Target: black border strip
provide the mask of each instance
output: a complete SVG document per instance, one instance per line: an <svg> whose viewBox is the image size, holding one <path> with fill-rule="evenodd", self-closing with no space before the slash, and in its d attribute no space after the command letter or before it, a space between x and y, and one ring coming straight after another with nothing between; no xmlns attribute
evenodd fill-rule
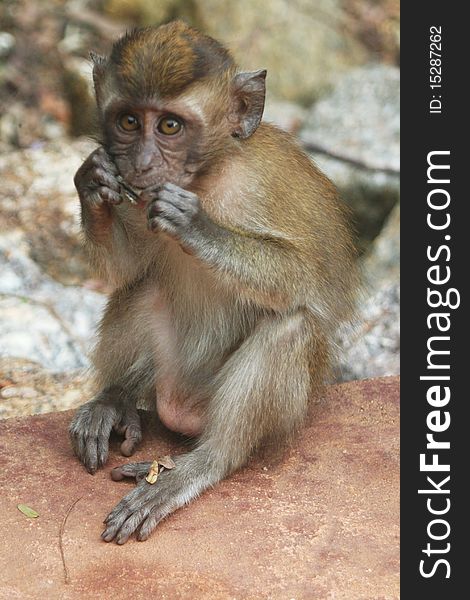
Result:
<svg viewBox="0 0 470 600"><path fill-rule="evenodd" d="M402 3L401 66L401 104L402 126L401 175L402 179L401 268L402 299L401 456L402 483L401 494L401 597L407 599L461 598L465 594L467 574L470 570L465 563L469 551L465 545L468 522L465 518L465 510L469 503L466 481L470 468L466 463L470 453L470 424L468 418L470 369L467 365L467 339L470 335L470 327L467 308L470 251L467 243L470 239L469 216L470 198L465 183L470 170L469 150L463 140L469 135L468 58L469 23L463 16L463 4L431 0L424 3L410 2ZM430 30L431 26L442 27L442 88L430 89ZM444 220L447 211L451 220L446 230L433 230L427 223L429 191L434 188L446 190L450 197L449 208L435 213L433 218ZM440 423L444 422L446 411L451 419L448 429L435 435L435 439L450 442L450 449L426 450L426 434L430 432L426 419L432 410L440 410ZM450 184L427 183L428 152L449 151L450 155L440 155L439 161L450 164ZM451 287L459 291L460 307L453 309L442 307L432 309L427 302L427 287L441 290L443 294ZM449 369L429 369L427 344L430 338L440 334L451 339L430 342L451 352L447 355L439 355L434 362L449 365ZM447 405L438 408L427 401L427 390L434 385L448 386L451 396ZM420 472L419 454L425 453L429 464L435 451L441 464L450 464L450 472ZM437 320L431 318L431 329L426 318L433 312L448 312L451 325L448 332L437 332ZM431 272L431 277L450 273L449 283L433 285L428 280L428 269L437 263L441 270ZM450 489L450 494L418 494L418 489L434 489L427 476L443 489ZM449 535L440 541L429 539L428 528L437 537L446 535L447 527L444 523L429 524L440 517L450 525ZM442 98L442 112L431 114L429 107L434 95ZM432 509L442 510L450 504L449 511L440 516L429 514L428 497ZM433 262L427 257L427 247L434 258L440 246L448 246L451 255L443 248ZM449 376L451 380L420 380L420 376ZM419 573L421 559L425 573L436 572L426 579ZM436 192L433 198L444 201L447 194ZM429 542L432 549L428 557L423 551ZM441 558L449 562L450 576L446 563L434 564ZM445 484L441 483L449 474L450 478ZM451 303L458 297L453 293Z"/></svg>

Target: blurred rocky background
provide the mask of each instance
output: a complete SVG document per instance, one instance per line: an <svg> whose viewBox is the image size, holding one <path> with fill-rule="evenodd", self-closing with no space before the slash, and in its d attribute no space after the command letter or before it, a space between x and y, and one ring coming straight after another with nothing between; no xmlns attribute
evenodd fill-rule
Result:
<svg viewBox="0 0 470 600"><path fill-rule="evenodd" d="M93 332L106 300L107 286L90 273L80 243L78 204L72 180L77 167L95 146L88 136L93 128L94 109L88 56L90 49L106 54L114 40L128 28L181 18L228 44L243 69L268 68L268 95L265 118L296 134L310 155L337 185L344 200L350 205L358 235L364 284L357 322L341 330L338 343L342 351L337 370L338 381L399 373L399 0L279 0L157 0L1 0L0 11L0 417L67 409L82 403L91 394L86 371Z"/></svg>

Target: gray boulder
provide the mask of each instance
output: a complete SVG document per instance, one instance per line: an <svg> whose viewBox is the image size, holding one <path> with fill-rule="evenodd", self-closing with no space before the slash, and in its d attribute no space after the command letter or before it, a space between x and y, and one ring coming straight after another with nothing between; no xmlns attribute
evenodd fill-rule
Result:
<svg viewBox="0 0 470 600"><path fill-rule="evenodd" d="M71 142L61 141L33 147L25 151L12 153L0 157L0 175L2 179L2 193L0 197L0 357L14 357L33 361L55 372L63 372L88 366L87 354L94 336L94 331L105 302L105 296L81 286L90 276L80 240L79 205L73 182L74 172L94 146L86 141Z"/></svg>
<svg viewBox="0 0 470 600"><path fill-rule="evenodd" d="M398 204L392 212L382 232L375 241L361 262L364 278L364 290L359 302L357 320L354 325L346 328L340 333L339 344L342 349L336 378L340 381L398 374L400 370L400 289L399 270L400 208Z"/></svg>
<svg viewBox="0 0 470 600"><path fill-rule="evenodd" d="M344 200L352 207L363 249L376 237L389 213L399 197L399 144L400 140L399 85L399 70L395 67L384 65L371 65L354 69L340 78L333 91L313 106L300 132L300 138L318 165L337 185Z"/></svg>
<svg viewBox="0 0 470 600"><path fill-rule="evenodd" d="M78 286L64 286L43 273L34 261L29 257L27 244L21 232L15 231L0 236L0 335L1 341L0 357L17 357L34 361L55 372L77 369L88 365L87 355L90 349L94 332L105 302L105 296Z"/></svg>

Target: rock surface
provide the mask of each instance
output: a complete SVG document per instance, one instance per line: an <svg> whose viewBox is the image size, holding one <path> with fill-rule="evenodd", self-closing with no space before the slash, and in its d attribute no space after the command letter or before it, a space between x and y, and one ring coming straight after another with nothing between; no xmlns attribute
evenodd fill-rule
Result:
<svg viewBox="0 0 470 600"><path fill-rule="evenodd" d="M1 239L6 234L16 234L11 243L13 248L21 247L48 275L65 284L79 284L90 275L80 238L79 203L73 181L74 174L82 162L97 144L84 139L76 141L64 139L49 143L40 143L26 150L0 154L0 176L2 183L0 198L0 225ZM8 251L8 240L3 240L1 249Z"/></svg>
<svg viewBox="0 0 470 600"><path fill-rule="evenodd" d="M342 381L400 373L400 280L399 275L400 253L400 205L395 206L382 231L362 260L362 268L364 276L364 292L358 304L358 315L356 325L340 332L340 344L343 350L338 367L337 380Z"/></svg>
<svg viewBox="0 0 470 600"><path fill-rule="evenodd" d="M398 68L386 65L368 65L363 67L352 69L340 78L331 93L315 104L308 118L301 136L302 140L310 144L317 144L326 150L354 160L361 161L377 170L392 170L398 173L400 169L399 155L400 131L400 77Z"/></svg>
<svg viewBox="0 0 470 600"><path fill-rule="evenodd" d="M308 422L293 446L273 454L266 451L247 466L162 523L146 543L132 541L121 547L99 541L103 517L133 484L111 482L108 470L125 461L113 443L109 464L92 478L72 456L66 433L70 412L0 422L1 497L0 512L3 539L15 541L0 547L1 575L0 598L75 600L83 598L121 599L154 597L163 599L313 599L362 600L366 598L389 600L399 599L399 418L397 377L346 384L329 388L326 399L313 406ZM146 430L143 445L132 460L146 460L157 455L186 451L181 440L156 426ZM16 507L22 502L40 513L37 519L26 518Z"/></svg>
<svg viewBox="0 0 470 600"><path fill-rule="evenodd" d="M314 105L301 130L300 137L311 151L312 157L318 165L335 183L339 189L342 197L353 209L357 227L361 238L369 243L379 233L384 221L399 197L399 143L400 139L399 118L399 71L396 67L381 65L371 65L355 69L341 77L332 92Z"/></svg>
<svg viewBox="0 0 470 600"><path fill-rule="evenodd" d="M363 258L362 264L367 286L373 290L378 288L385 282L398 281L400 272L400 204L397 204L389 215L381 232Z"/></svg>
<svg viewBox="0 0 470 600"><path fill-rule="evenodd" d="M88 364L87 354L91 346L92 337L105 301L104 296L78 286L65 286L53 280L41 271L37 265L27 255L27 248L20 233L3 234L0 238L0 335L2 341L0 352L0 357L23 357L35 361L53 371L64 371L83 367Z"/></svg>
<svg viewBox="0 0 470 600"><path fill-rule="evenodd" d="M73 370L65 372L53 372L30 360L14 358L0 358L0 419L12 417L46 413L54 411L61 411L77 407L92 397L91 378L81 370Z"/></svg>
<svg viewBox="0 0 470 600"><path fill-rule="evenodd" d="M0 333L1 340L0 357L24 358L38 363L54 372L73 370L88 365L87 354L90 348L95 328L105 302L104 296L82 286L69 284L83 283L90 275L80 241L80 230L78 218L79 207L73 180L74 172L95 144L85 141L71 143L63 141L0 157L0 175L2 179L2 193L0 199Z"/></svg>
<svg viewBox="0 0 470 600"><path fill-rule="evenodd" d="M340 361L337 367L336 381L347 381L375 376L391 375L400 373L400 291L399 280L386 283L372 292L361 302L357 324L351 329L340 333L342 351Z"/></svg>

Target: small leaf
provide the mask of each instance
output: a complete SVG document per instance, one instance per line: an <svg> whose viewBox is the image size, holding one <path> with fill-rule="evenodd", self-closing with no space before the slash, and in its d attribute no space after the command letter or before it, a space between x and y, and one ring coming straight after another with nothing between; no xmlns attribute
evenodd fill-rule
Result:
<svg viewBox="0 0 470 600"><path fill-rule="evenodd" d="M158 458L158 463L163 467L166 469L170 470L176 467L175 463L169 455L167 455L163 457L159 459Z"/></svg>
<svg viewBox="0 0 470 600"><path fill-rule="evenodd" d="M146 481L150 484L152 485L156 483L159 473L156 471L150 471L146 477Z"/></svg>
<svg viewBox="0 0 470 600"><path fill-rule="evenodd" d="M24 504L18 504L17 507L24 515L30 518L35 518L39 517L39 513L38 513L34 510L28 506Z"/></svg>
<svg viewBox="0 0 470 600"><path fill-rule="evenodd" d="M153 461L153 462L147 475L145 479L150 484L155 484L157 480L159 473L159 466L158 461Z"/></svg>

